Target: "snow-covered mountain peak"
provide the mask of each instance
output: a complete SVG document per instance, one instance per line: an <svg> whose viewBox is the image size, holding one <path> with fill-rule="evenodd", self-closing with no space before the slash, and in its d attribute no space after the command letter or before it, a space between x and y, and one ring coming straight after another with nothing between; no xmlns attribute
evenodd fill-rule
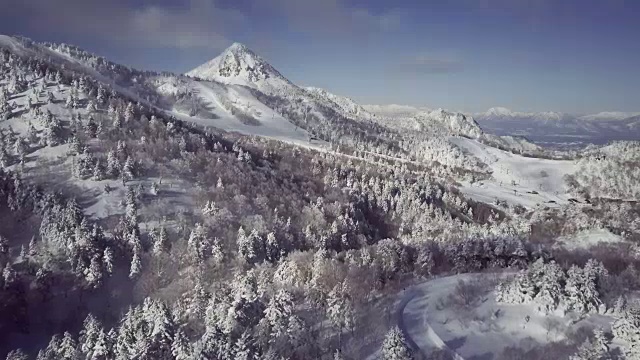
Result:
<svg viewBox="0 0 640 360"><path fill-rule="evenodd" d="M509 116L513 114L513 113L510 109L503 107L492 107L483 115L488 116Z"/></svg>
<svg viewBox="0 0 640 360"><path fill-rule="evenodd" d="M235 42L227 48L226 51L237 52L248 51L252 51L244 44L239 42Z"/></svg>
<svg viewBox="0 0 640 360"><path fill-rule="evenodd" d="M273 67L266 61L245 45L237 42L231 45L218 56L206 63L186 73L186 75L219 82L226 84L241 85L257 88L269 92L273 92L291 83L285 78Z"/></svg>

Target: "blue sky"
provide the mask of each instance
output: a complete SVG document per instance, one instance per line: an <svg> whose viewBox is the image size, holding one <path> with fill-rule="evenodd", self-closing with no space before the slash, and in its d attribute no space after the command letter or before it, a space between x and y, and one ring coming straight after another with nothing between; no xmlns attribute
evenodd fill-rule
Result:
<svg viewBox="0 0 640 360"><path fill-rule="evenodd" d="M234 41L243 42L260 54L295 83L322 87L337 94L349 96L362 103L397 103L475 112L499 105L520 111L557 111L583 113L606 111L640 111L640 23L637 19L640 1L628 0L327 0L0 0L0 33L21 34L36 40L71 43L119 62L139 68L180 72L186 71L212 58Z"/></svg>

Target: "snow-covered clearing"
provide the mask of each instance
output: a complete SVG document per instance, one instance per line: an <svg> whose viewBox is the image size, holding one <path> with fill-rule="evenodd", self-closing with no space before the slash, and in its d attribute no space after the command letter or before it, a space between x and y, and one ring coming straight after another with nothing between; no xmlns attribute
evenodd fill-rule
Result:
<svg viewBox="0 0 640 360"><path fill-rule="evenodd" d="M585 230L569 236L563 236L558 238L558 245L566 248L570 250L579 249L586 249L601 244L615 244L624 241L621 236L612 233L606 229L592 229L588 230Z"/></svg>
<svg viewBox="0 0 640 360"><path fill-rule="evenodd" d="M545 315L535 310L533 305L496 304L493 288L497 274L463 274L436 279L414 286L398 297L403 298L398 316L398 323L406 336L410 337L409 343L414 343L427 355L431 349L446 347L465 359L495 359L506 347L513 346L528 348L565 339L567 330L585 327L593 328L599 326L607 328L613 319L609 316L601 315L592 315L580 320L568 316L564 317L557 315ZM478 281L488 291L469 307L456 306L449 296L456 294L456 288L460 280L471 282Z"/></svg>
<svg viewBox="0 0 640 360"><path fill-rule="evenodd" d="M573 161L563 160L556 160L526 157L508 152L482 144L474 140L462 137L450 137L449 140L454 144L467 151L488 165L492 171L492 179L473 183L463 182L460 188L462 192L477 200L491 203L496 199L506 201L512 204L518 204L528 208L533 208L537 206L554 206L558 204L567 203L571 196L565 190L563 177L576 171L576 166Z"/></svg>

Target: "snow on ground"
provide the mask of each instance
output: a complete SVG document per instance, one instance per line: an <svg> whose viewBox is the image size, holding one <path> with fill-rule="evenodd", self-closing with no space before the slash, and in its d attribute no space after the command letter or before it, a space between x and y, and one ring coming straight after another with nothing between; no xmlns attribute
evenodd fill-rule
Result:
<svg viewBox="0 0 640 360"><path fill-rule="evenodd" d="M223 86L214 82L201 81L193 83L194 90L206 104L212 108L212 112L220 118L214 119L206 119L191 117L177 113L172 113L176 117L205 126L212 126L227 131L236 132L247 135L261 136L308 147L311 146L308 133L304 130L296 126L280 115L256 99L246 87L230 85ZM258 123L254 125L242 122L228 110L229 104L254 118Z"/></svg>
<svg viewBox="0 0 640 360"><path fill-rule="evenodd" d="M563 236L558 238L558 245L570 250L581 249L586 249L601 244L615 244L624 241L621 236L612 233L606 229L588 229L569 236Z"/></svg>
<svg viewBox="0 0 640 360"><path fill-rule="evenodd" d="M436 279L414 286L399 297L405 299L401 304L398 321L400 327L415 345L424 353L429 353L429 349L446 347L465 359L494 359L508 346L527 348L565 339L567 330L585 326L591 328L599 326L607 328L613 319L609 316L593 315L578 321L568 316L563 317L556 314L544 315L536 311L532 305L497 304L492 288L496 274L463 274ZM455 292L459 280L469 281L478 280L487 282L488 293L477 303L466 309L455 306L448 296Z"/></svg>
<svg viewBox="0 0 640 360"><path fill-rule="evenodd" d="M478 158L489 166L492 171L492 179L473 183L463 182L460 190L472 198L485 202L492 202L496 199L503 200L513 204L518 204L528 208L533 208L537 206L550 206L567 203L572 196L565 191L563 177L576 171L576 166L573 161L565 160L556 160L526 157L515 154L485 145L471 139L460 137L449 137L450 141Z"/></svg>

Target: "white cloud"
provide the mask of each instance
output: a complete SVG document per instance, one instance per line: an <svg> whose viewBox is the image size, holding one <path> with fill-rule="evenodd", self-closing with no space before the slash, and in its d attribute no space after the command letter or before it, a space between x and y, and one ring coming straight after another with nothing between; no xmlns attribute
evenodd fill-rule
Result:
<svg viewBox="0 0 640 360"><path fill-rule="evenodd" d="M119 45L142 47L165 47L185 49L196 48L219 48L231 42L228 38L232 38L234 33L245 26L248 21L245 16L236 10L218 8L215 0L190 0L178 7L164 7L153 5L140 8L132 8L131 2L123 0L66 0L62 1L44 0L8 0L17 4L6 6L5 16L15 16L24 20L30 29L42 32L51 32L76 37L82 37Z"/></svg>

